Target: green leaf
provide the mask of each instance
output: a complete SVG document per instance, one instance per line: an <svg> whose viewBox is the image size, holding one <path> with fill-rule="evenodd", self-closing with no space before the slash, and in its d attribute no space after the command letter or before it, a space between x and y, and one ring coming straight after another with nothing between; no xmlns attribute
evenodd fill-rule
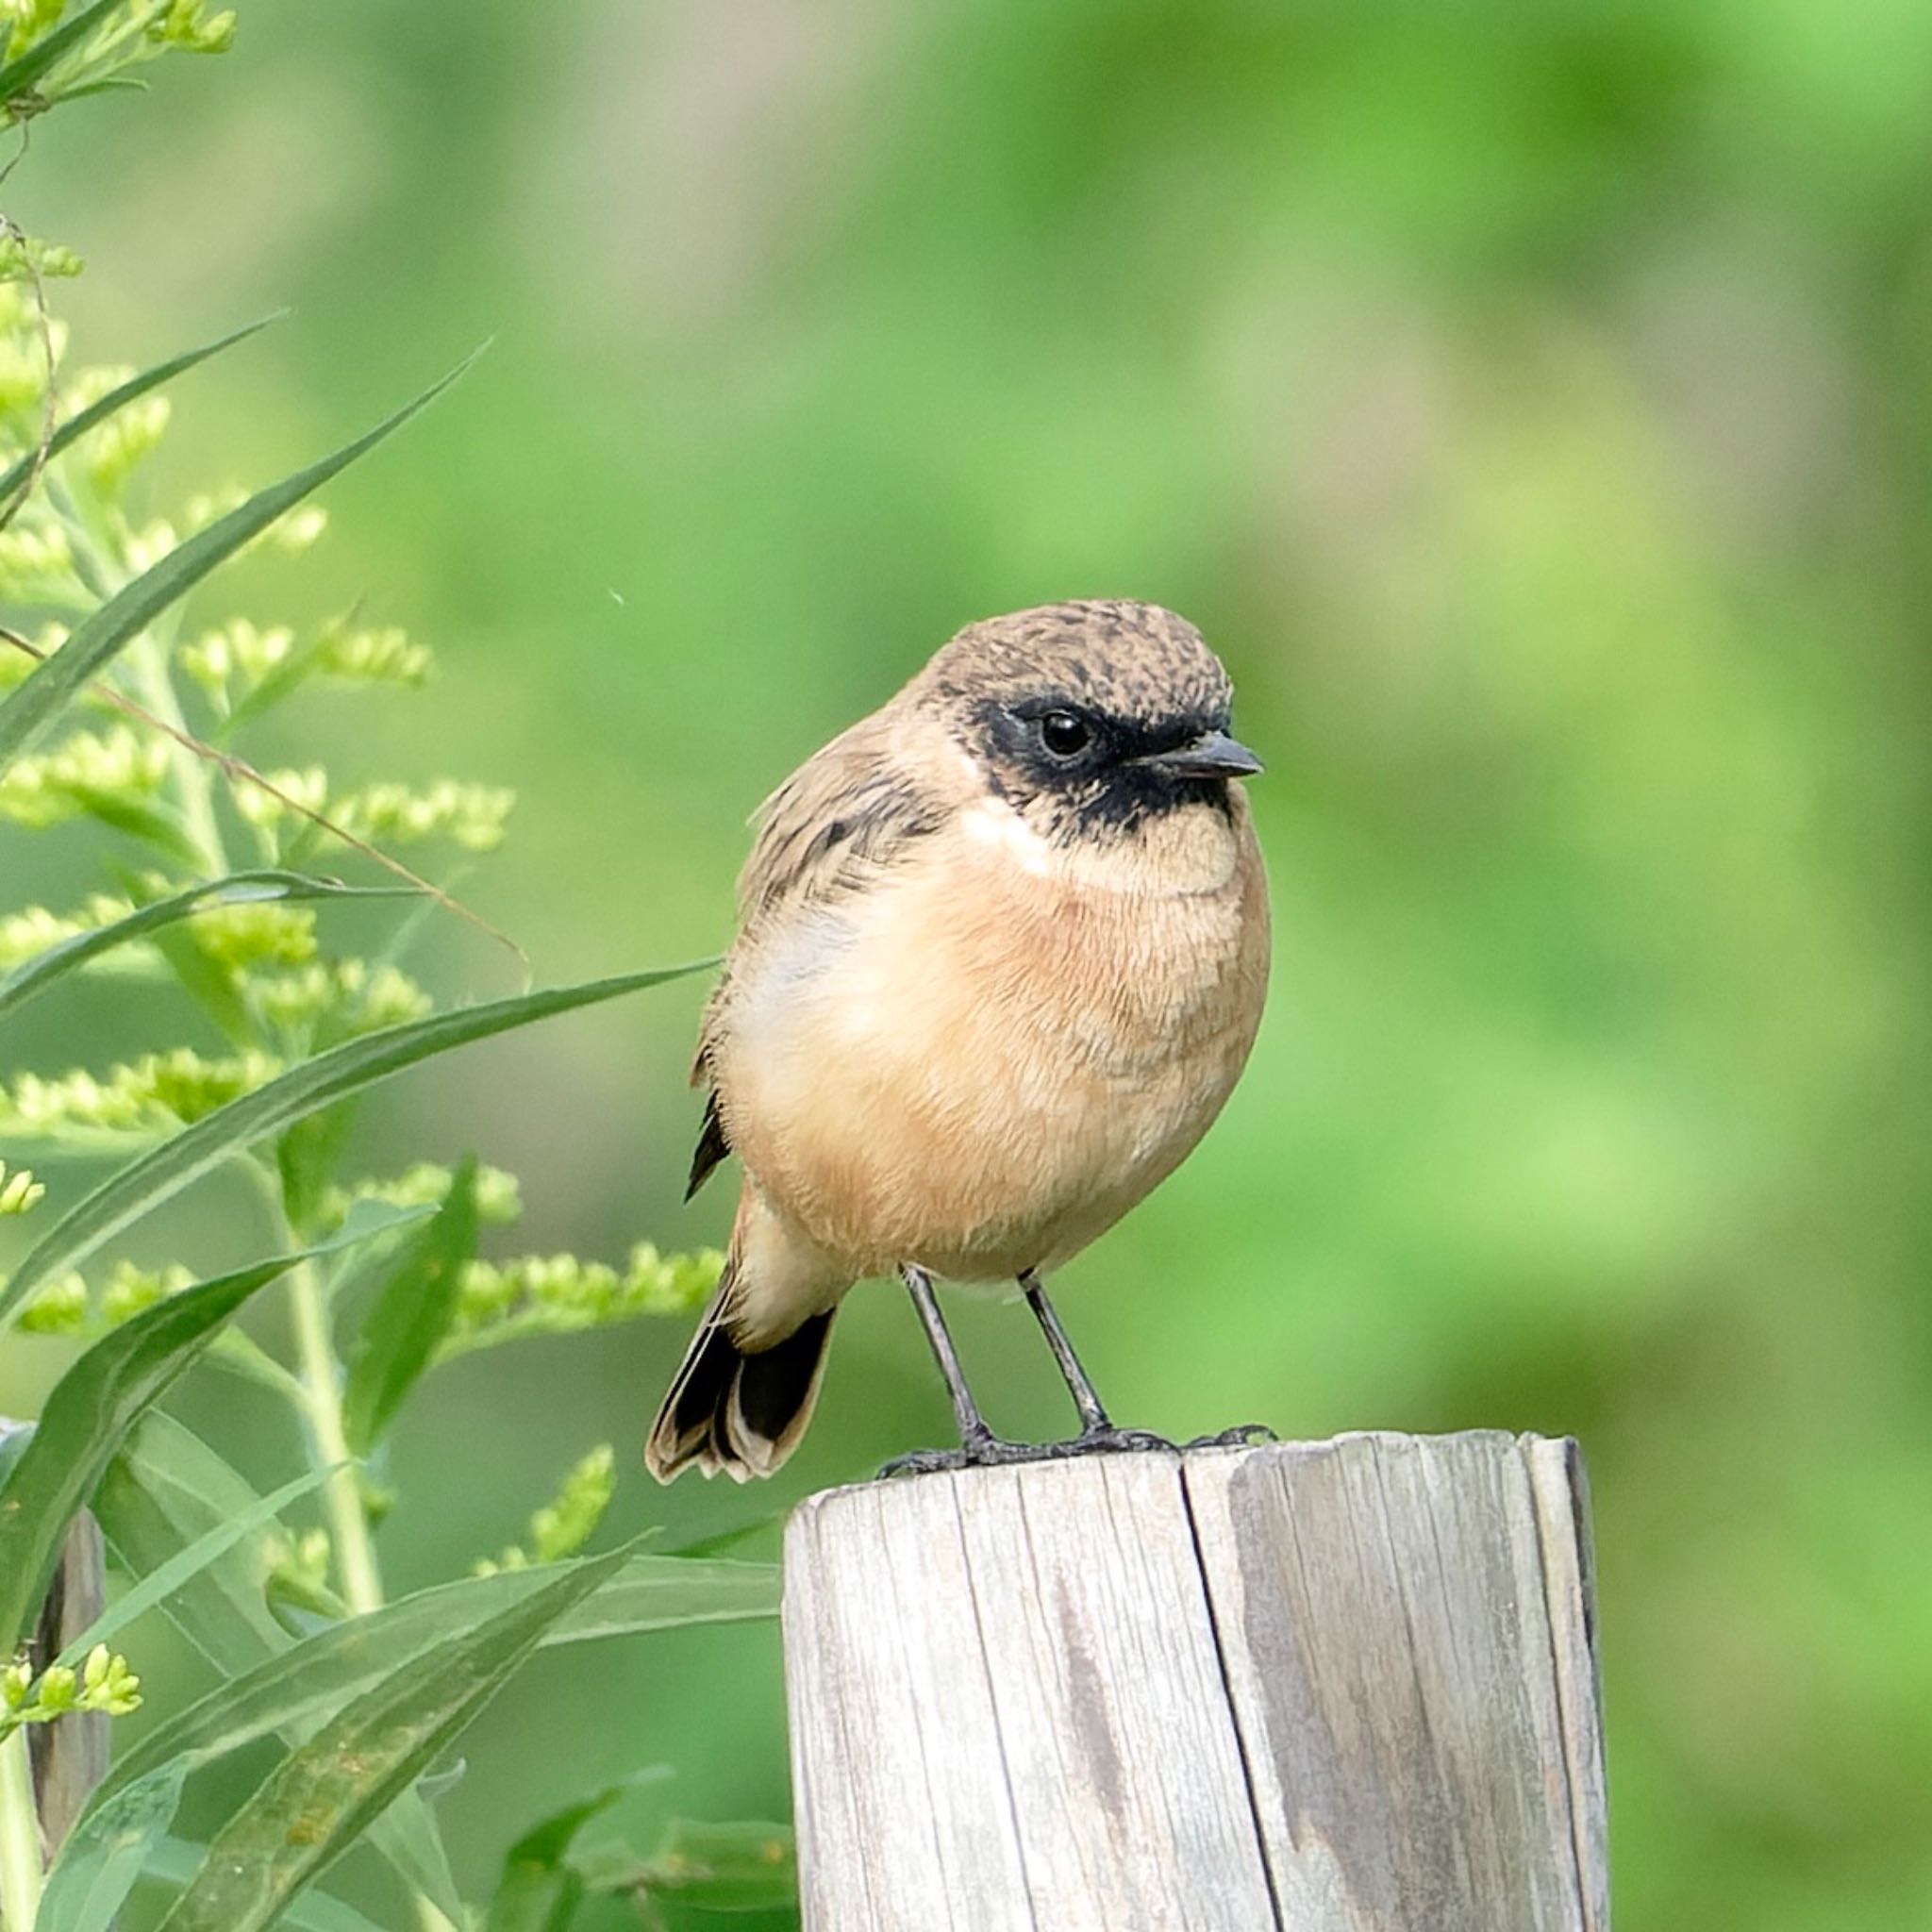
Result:
<svg viewBox="0 0 1932 1932"><path fill-rule="evenodd" d="M162 1932L263 1932L293 1895L323 1871L471 1722L541 1641L544 1633L625 1563L628 1553L621 1551L573 1567L502 1612L391 1672L279 1764L215 1837L202 1869L162 1921Z"/></svg>
<svg viewBox="0 0 1932 1932"><path fill-rule="evenodd" d="M458 1889L437 1819L423 1791L422 1779L403 1791L368 1828L368 1840L412 1890L428 1899L452 1924L466 1925L470 1918Z"/></svg>
<svg viewBox="0 0 1932 1932"><path fill-rule="evenodd" d="M169 1766L125 1788L100 1808L85 1840L73 1833L61 1845L34 1922L33 1932L110 1932L114 1918L176 1811L186 1775L186 1767Z"/></svg>
<svg viewBox="0 0 1932 1932"><path fill-rule="evenodd" d="M490 1905L483 1932L568 1932L586 1893L584 1878L565 1862L548 1865L519 1860L512 1851Z"/></svg>
<svg viewBox="0 0 1932 1932"><path fill-rule="evenodd" d="M549 1816L517 1840L507 1854L503 1871L489 1908L483 1932L566 1932L586 1891L583 1876L565 1861L571 1843L582 1825L612 1805L628 1788L621 1783Z"/></svg>
<svg viewBox="0 0 1932 1932"><path fill-rule="evenodd" d="M32 1438L33 1427L32 1424L16 1424L0 1417L0 1493L4 1491L11 1473Z"/></svg>
<svg viewBox="0 0 1932 1932"><path fill-rule="evenodd" d="M184 867L194 868L202 863L200 852L173 813L78 784L71 789L71 796L88 814L108 826L148 844Z"/></svg>
<svg viewBox="0 0 1932 1932"><path fill-rule="evenodd" d="M779 1572L775 1564L651 1557L639 1558L563 1621L545 1643L574 1642L697 1624L746 1621L777 1614Z"/></svg>
<svg viewBox="0 0 1932 1932"><path fill-rule="evenodd" d="M171 1596L244 1540L275 1520L285 1507L314 1489L335 1473L333 1469L311 1471L290 1481L238 1514L225 1520L140 1578L139 1582L113 1603L65 1648L56 1662L75 1667L96 1644L105 1642L135 1619Z"/></svg>
<svg viewBox="0 0 1932 1932"><path fill-rule="evenodd" d="M594 1846L583 1860L569 1856L583 1827L641 1786L663 1780L673 1774L667 1765L643 1766L624 1780L544 1818L514 1843L507 1855L498 1886L492 1896L483 1932L567 1932L585 1895L598 1888L590 1869L599 1857ZM640 1861L619 1848L614 1858L626 1872Z"/></svg>
<svg viewBox="0 0 1932 1932"><path fill-rule="evenodd" d="M340 641L349 621L340 620L330 623L268 670L254 688L244 692L217 725L215 735L219 742L227 743L245 726L281 704L315 675L332 645Z"/></svg>
<svg viewBox="0 0 1932 1932"><path fill-rule="evenodd" d="M290 311L282 310L238 328L214 341L157 364L124 382L58 426L48 444L44 458L50 460L80 437L108 420L134 400L281 319ZM0 476L0 516L7 500L30 481L40 458L38 451L30 451Z"/></svg>
<svg viewBox="0 0 1932 1932"><path fill-rule="evenodd" d="M120 1790L178 1758L194 1770L264 1737L325 1721L412 1658L436 1655L489 1620L523 1603L552 1577L582 1569L581 1563L499 1573L430 1588L318 1633L235 1675L136 1742L110 1771L75 1830L86 1830L92 1811ZM635 1555L541 1636L545 1646L705 1623L742 1621L774 1616L777 1609L778 1579L776 1568Z"/></svg>
<svg viewBox="0 0 1932 1932"><path fill-rule="evenodd" d="M0 1655L8 1655L25 1637L47 1586L68 1527L133 1423L193 1360L217 1330L249 1297L301 1258L287 1255L203 1283L145 1310L95 1343L76 1360L49 1395L34 1435L0 1493Z"/></svg>
<svg viewBox="0 0 1932 1932"><path fill-rule="evenodd" d="M116 75L71 89L63 90L58 97L61 102L71 102L108 92L129 91L146 92L151 91L147 81L135 76Z"/></svg>
<svg viewBox="0 0 1932 1932"><path fill-rule="evenodd" d="M757 1822L716 1824L679 1820L671 1824L656 1856L631 1869L599 1873L593 1881L598 1890L628 1890L650 1900L674 1898L686 1905L725 1913L783 1908L796 1902L796 1875L793 1836L789 1826Z"/></svg>
<svg viewBox="0 0 1932 1932"><path fill-rule="evenodd" d="M148 1412L105 1476L92 1505L108 1540L123 1561L138 1572L148 1571L229 1518L258 1511L261 1501L245 1479L210 1448L163 1412ZM264 1553L237 1546L202 1571L164 1603L163 1609L192 1644L228 1679L294 1647L295 1640L271 1611L264 1593ZM375 1847L410 1886L431 1897L451 1920L460 1921L460 1907L434 1819L414 1794L405 1794L377 1824L372 1835ZM291 1744L301 1740L308 1726L292 1722L276 1727Z"/></svg>
<svg viewBox="0 0 1932 1932"><path fill-rule="evenodd" d="M443 1205L409 1246L371 1307L348 1359L343 1399L343 1423L348 1445L358 1456L366 1456L382 1437L405 1397L427 1366L455 1312L464 1266L475 1254L478 1231L475 1191L477 1163L473 1154L458 1169Z"/></svg>
<svg viewBox="0 0 1932 1932"><path fill-rule="evenodd" d="M243 1477L182 1424L161 1411L150 1410L132 1432L104 1475L92 1505L107 1540L124 1565L135 1575L151 1573L233 1517L249 1515L262 1500ZM289 1646L291 1641L269 1610L264 1597L262 1552L235 1546L180 1584L162 1602L162 1610L184 1635L224 1675L235 1675Z"/></svg>
<svg viewBox="0 0 1932 1932"><path fill-rule="evenodd" d="M381 1928L341 1901L311 1890L296 1897L284 1910L278 1923L291 1932L383 1932ZM150 1848L142 1878L181 1887L191 1880L207 1857L207 1847L171 1837L162 1837Z"/></svg>
<svg viewBox="0 0 1932 1932"><path fill-rule="evenodd" d="M705 970L713 960L677 967L628 974L576 987L520 995L385 1028L332 1048L217 1110L135 1160L69 1211L26 1256L0 1293L0 1329L34 1290L73 1267L149 1211L248 1146L416 1063L467 1043Z"/></svg>
<svg viewBox="0 0 1932 1932"><path fill-rule="evenodd" d="M30 89L74 46L120 4L123 0L95 0L9 63L0 67L0 106L8 103Z"/></svg>
<svg viewBox="0 0 1932 1932"><path fill-rule="evenodd" d="M102 1857L102 1840L125 1829L124 1793L178 1785L193 1772L267 1736L304 1737L399 1671L420 1663L427 1669L490 1622L522 1610L553 1579L575 1576L591 1566L576 1563L471 1578L423 1591L343 1623L262 1658L140 1740L112 1768L62 1846L61 1862L92 1863ZM596 1558L600 1580L538 1637L543 1646L699 1624L765 1618L776 1614L779 1579L774 1566L694 1561L633 1554L614 1571ZM408 1849L408 1821L393 1810L375 1829L379 1847L391 1863L414 1875L423 1862ZM269 1641L287 1641L277 1626ZM203 1474L202 1486L222 1493ZM405 1792L402 1806L421 1802Z"/></svg>
<svg viewBox="0 0 1932 1932"><path fill-rule="evenodd" d="M420 1218L417 1212L356 1213L330 1241L208 1280L154 1305L96 1342L71 1366L49 1395L31 1439L0 1490L0 1656L9 1655L25 1634L44 1593L71 1519L90 1495L133 1424L208 1346L220 1327L252 1294L303 1259L353 1244L403 1220Z"/></svg>
<svg viewBox="0 0 1932 1932"><path fill-rule="evenodd" d="M33 743L64 707L156 618L222 562L319 487L426 407L467 370L474 356L408 404L355 441L298 473L258 492L245 503L190 538L86 617L58 650L47 658L0 705L0 769Z"/></svg>

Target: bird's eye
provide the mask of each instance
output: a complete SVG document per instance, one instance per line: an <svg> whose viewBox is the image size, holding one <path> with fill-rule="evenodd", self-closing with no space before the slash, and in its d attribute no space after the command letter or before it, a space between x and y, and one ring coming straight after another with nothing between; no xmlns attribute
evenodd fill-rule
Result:
<svg viewBox="0 0 1932 1932"><path fill-rule="evenodd" d="M1039 721L1040 738L1046 750L1057 758L1071 758L1086 749L1091 739L1091 732L1087 723L1074 713L1063 710L1046 712Z"/></svg>

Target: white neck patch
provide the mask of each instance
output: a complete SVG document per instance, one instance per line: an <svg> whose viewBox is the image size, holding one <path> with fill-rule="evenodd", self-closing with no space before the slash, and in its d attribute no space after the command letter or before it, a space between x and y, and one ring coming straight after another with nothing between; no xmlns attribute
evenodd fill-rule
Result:
<svg viewBox="0 0 1932 1932"><path fill-rule="evenodd" d="M1055 849L1006 802L990 796L974 802L960 815L963 833L974 841L998 850L1031 874L1044 876L1054 868Z"/></svg>

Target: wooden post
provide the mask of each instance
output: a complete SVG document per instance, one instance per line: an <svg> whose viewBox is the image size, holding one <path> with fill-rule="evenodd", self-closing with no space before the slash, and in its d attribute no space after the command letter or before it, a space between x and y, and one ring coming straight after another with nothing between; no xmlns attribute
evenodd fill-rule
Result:
<svg viewBox="0 0 1932 1932"><path fill-rule="evenodd" d="M1574 1442L1483 1432L1435 1438L1357 1433L1326 1442L1079 1458L873 1483L808 1498L786 1537L784 1627L806 1932L1607 1932L1605 1807L1583 1476Z"/></svg>
<svg viewBox="0 0 1932 1932"><path fill-rule="evenodd" d="M45 1847L51 1858L108 1768L109 1718L105 1713L70 1713L52 1724L30 1727L27 1739L36 1808ZM81 1510L70 1529L27 1650L35 1670L43 1668L101 1615L106 1604L105 1553L102 1533L91 1511ZM0 1441L28 1425L0 1416Z"/></svg>

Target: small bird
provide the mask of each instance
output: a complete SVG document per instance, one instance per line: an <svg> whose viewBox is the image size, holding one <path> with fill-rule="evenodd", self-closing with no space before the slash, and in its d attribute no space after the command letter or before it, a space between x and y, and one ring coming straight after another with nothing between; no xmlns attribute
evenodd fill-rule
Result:
<svg viewBox="0 0 1932 1932"><path fill-rule="evenodd" d="M689 1193L734 1151L744 1175L722 1281L654 1424L645 1461L661 1482L691 1465L741 1481L772 1474L798 1445L818 1393L833 1314L856 1280L897 1274L907 1284L953 1401L961 1447L907 1457L891 1467L924 1469L1147 1444L1158 1439L1113 1427L1040 1281L1119 1221L1187 1157L1221 1110L1247 1058L1264 1004L1270 956L1267 885L1241 780L1262 767L1230 732L1229 675L1192 626L1164 608L1122 600L1051 605L969 625L894 697L814 755L765 802L739 888L740 930L704 1019L691 1078L708 1095ZM1020 1283L1072 1393L1082 1429L1063 1445L1010 1444L991 1433L966 1386L932 1279Z"/></svg>

